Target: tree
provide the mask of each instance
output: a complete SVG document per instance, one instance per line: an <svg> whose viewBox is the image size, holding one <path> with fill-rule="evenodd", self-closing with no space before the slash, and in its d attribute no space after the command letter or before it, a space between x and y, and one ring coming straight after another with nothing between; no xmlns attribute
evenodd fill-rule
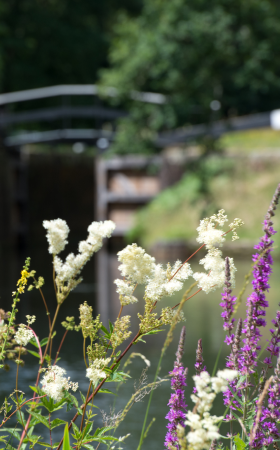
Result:
<svg viewBox="0 0 280 450"><path fill-rule="evenodd" d="M206 0L143 0L143 8L141 14L133 17L126 12L119 13L114 29L114 35L109 54L110 68L101 71L101 85L117 87L120 94L119 101L125 103L130 113L130 118L120 120L119 132L114 149L119 152L146 151L153 148L152 142L158 131L206 121L216 118L268 110L279 107L280 97L280 61L278 57L278 48L280 36L280 3L274 0L214 0L210 2ZM142 104L138 102L131 102L127 95L130 90L159 92L167 96L167 103L163 105ZM214 99L221 103L221 109L214 117L209 105Z"/></svg>

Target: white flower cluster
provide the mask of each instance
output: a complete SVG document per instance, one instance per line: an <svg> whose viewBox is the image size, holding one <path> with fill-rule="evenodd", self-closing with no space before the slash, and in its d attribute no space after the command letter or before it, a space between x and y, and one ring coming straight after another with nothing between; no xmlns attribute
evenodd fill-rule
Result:
<svg viewBox="0 0 280 450"><path fill-rule="evenodd" d="M200 260L200 265L202 263L207 273L200 273L198 272L193 274L193 278L198 282L198 287L202 289L207 294L212 291L222 287L225 281L225 261L222 257L222 252L215 248L211 248L208 252L206 256ZM234 264L233 258L229 258L230 267L231 283L232 287L236 286L235 285L235 273L237 269Z"/></svg>
<svg viewBox="0 0 280 450"><path fill-rule="evenodd" d="M211 416L209 412L217 393L224 392L227 388L228 383L238 376L238 372L230 369L226 369L218 372L216 377L212 377L205 371L201 372L201 374L193 377L196 389L196 394L191 395L191 399L197 405L197 414L190 411L187 411L185 424L190 426L191 430L186 437L188 442L194 450L198 450L209 449L212 441L220 437L218 426L215 424L224 418L223 417Z"/></svg>
<svg viewBox="0 0 280 450"><path fill-rule="evenodd" d="M79 244L79 252L76 256L72 253L67 256L65 263L57 256L54 259L54 267L58 278L62 283L70 280L74 277L78 275L85 264L92 256L96 252L101 248L102 244L102 239L110 236L115 228L115 224L111 220L103 222L93 222L88 228L89 235L86 241L81 241Z"/></svg>
<svg viewBox="0 0 280 450"><path fill-rule="evenodd" d="M124 280L116 279L114 282L117 286L116 292L119 294L120 302L122 306L135 303L138 302L137 298L133 296L133 293L135 288L135 284L133 284Z"/></svg>
<svg viewBox="0 0 280 450"><path fill-rule="evenodd" d="M43 226L47 231L47 239L49 243L49 253L56 255L62 251L63 251L67 243L68 243L67 239L69 232L69 228L65 220L59 219L48 221L47 220L43 221Z"/></svg>
<svg viewBox="0 0 280 450"><path fill-rule="evenodd" d="M46 393L49 397L58 402L63 398L65 389L67 392L70 388L75 392L78 388L78 383L71 382L69 377L67 378L65 377L66 371L60 367L56 365L48 367L50 368L46 369L46 373L41 381L42 387L42 391Z"/></svg>
<svg viewBox="0 0 280 450"><path fill-rule="evenodd" d="M14 336L14 338L17 344L19 345L26 346L33 336L33 332L24 324L20 324L17 331Z"/></svg>
<svg viewBox="0 0 280 450"><path fill-rule="evenodd" d="M224 285L225 277L225 262L222 256L222 251L216 248L223 246L225 232L221 229L216 228L218 225L222 227L228 220L224 210L220 210L217 215L214 215L209 218L206 218L200 221L200 225L197 229L198 233L197 241L202 244L204 244L208 251L207 255L202 259L200 260L200 264L203 264L207 273L196 273L192 276L198 283L198 287L202 289L204 292L208 293ZM234 286L236 269L232 258L229 258L230 262L231 282L233 288ZM235 230L244 223L239 219L235 219L232 225L230 225L235 235L233 240L238 238Z"/></svg>
<svg viewBox="0 0 280 450"><path fill-rule="evenodd" d="M101 377L102 379L106 377L106 372L103 370L107 365L110 362L111 358L101 358L95 360L86 371L86 377L88 377L92 382L94 386L97 382L98 382Z"/></svg>
<svg viewBox="0 0 280 450"><path fill-rule="evenodd" d="M118 267L123 277L127 277L131 282L139 284L145 284L149 278L153 275L155 268L155 258L147 254L143 248L139 247L135 243L128 246L118 253L118 259L122 264Z"/></svg>
<svg viewBox="0 0 280 450"><path fill-rule="evenodd" d="M88 228L88 237L86 241L81 241L79 244L79 252L76 256L72 253L67 256L64 263L56 254L63 250L67 242L66 239L69 229L66 223L60 219L52 221L44 221L43 223L44 227L48 229L47 239L51 243L49 251L54 254L54 267L56 275L56 282L58 290L57 296L59 302L62 302L69 292L71 290L75 288L82 280L81 278L77 279L76 278L80 273L83 267L92 256L96 252L102 247L102 239L106 237L110 237L116 225L110 220L102 222L93 222ZM61 231L60 235L58 231Z"/></svg>
<svg viewBox="0 0 280 450"><path fill-rule="evenodd" d="M160 300L164 296L172 296L176 292L182 289L184 281L188 279L193 273L191 268L188 263L184 264L181 268L182 262L178 260L172 268L169 264L165 270L161 264L157 264L154 271L153 275L149 278L145 290L145 296L151 300L156 301ZM181 267L179 271L178 270Z"/></svg>

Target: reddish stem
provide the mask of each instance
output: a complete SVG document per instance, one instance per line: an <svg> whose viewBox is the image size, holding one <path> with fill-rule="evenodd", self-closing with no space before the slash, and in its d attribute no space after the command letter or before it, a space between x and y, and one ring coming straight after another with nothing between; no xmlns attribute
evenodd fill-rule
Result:
<svg viewBox="0 0 280 450"><path fill-rule="evenodd" d="M137 334L130 343L110 369L112 370L125 355L131 347L136 340L137 340L140 335L140 329ZM82 405L80 409L84 409L87 405L102 387L106 380L106 378L104 378L97 387L94 392L90 396L86 402L86 403ZM71 421L68 427L68 430L72 429L72 425L76 420L79 414L77 412ZM59 450L61 447L63 443L63 438L62 438L57 448L57 450Z"/></svg>
<svg viewBox="0 0 280 450"><path fill-rule="evenodd" d="M54 365L55 365L59 354L64 341L68 332L68 330L66 330L61 341L60 345L56 354L55 361L54 360Z"/></svg>

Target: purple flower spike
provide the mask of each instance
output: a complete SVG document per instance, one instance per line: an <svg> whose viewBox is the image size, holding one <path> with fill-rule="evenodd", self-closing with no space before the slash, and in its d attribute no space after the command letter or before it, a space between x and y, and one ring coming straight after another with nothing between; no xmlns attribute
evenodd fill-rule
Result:
<svg viewBox="0 0 280 450"><path fill-rule="evenodd" d="M206 366L203 367L203 363L204 361L203 356L202 339L199 339L198 342L196 353L196 361L195 365L196 375L201 375L199 374L203 371L207 371Z"/></svg>
<svg viewBox="0 0 280 450"><path fill-rule="evenodd" d="M232 291L231 288L230 277L231 279L230 270L229 258L227 256L225 259L225 288L222 294L222 301L219 305L225 310L221 314L222 319L223 317L224 323L223 328L229 332L229 335L231 335L231 331L233 328L235 319L231 319L234 310L234 306L236 301L236 297L230 295ZM227 337L225 341L228 345L232 344L233 340Z"/></svg>
<svg viewBox="0 0 280 450"><path fill-rule="evenodd" d="M186 410L187 406L185 403L184 392L184 388L186 385L186 379L187 369L184 369L181 361L183 356L185 336L186 332L185 327L183 327L181 333L178 348L176 355L176 359L174 363L174 368L170 375L172 375L171 384L171 388L176 392L172 394L168 404L170 406L170 410L166 416L169 421L167 426L168 430L165 440L165 446L168 450L174 447L179 450L179 446L177 432L177 425L184 426L184 422L186 414Z"/></svg>
<svg viewBox="0 0 280 450"><path fill-rule="evenodd" d="M265 234L254 248L260 251L251 258L255 264L253 271L253 281L252 279L253 292L247 300L248 309L247 312L247 318L244 322L245 326L244 331L246 335L240 357L240 370L242 374L249 374L255 372L257 353L260 348L259 343L261 335L259 328L265 326L266 322L264 318L266 314L264 308L268 308L268 303L265 297L265 293L270 287L268 282L272 270L273 260L271 254L273 249L272 246L274 242L271 238L276 232L273 228L271 218L273 216L280 197L280 183L276 190L264 221L264 230ZM270 351L274 352L275 343L273 342ZM270 360L267 358L267 364L270 365Z"/></svg>

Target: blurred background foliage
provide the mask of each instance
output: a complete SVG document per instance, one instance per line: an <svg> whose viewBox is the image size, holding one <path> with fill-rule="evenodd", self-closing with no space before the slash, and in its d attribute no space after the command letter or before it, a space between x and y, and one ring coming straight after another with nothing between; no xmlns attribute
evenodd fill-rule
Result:
<svg viewBox="0 0 280 450"><path fill-rule="evenodd" d="M280 60L278 56L280 37L280 3L274 0L187 0L102 0L12 0L8 2L0 0L0 85L1 93L56 84L98 83L101 90L107 86L118 88L119 96L110 100L112 104L129 112L129 116L118 121L118 132L108 154L154 153L159 151L154 142L158 132L239 115L272 110L280 107ZM229 133L217 141L207 138L191 144L198 148L198 157L186 164L185 174L179 183L165 191L138 215L130 239L141 238L143 243L150 244L156 239L190 238L200 217L224 207L231 215L249 219L241 234L249 240L258 228L277 181L279 163L268 156L268 150L279 148L279 133L267 130L242 133ZM132 101L129 95L131 91L157 92L166 95L166 103L157 105ZM249 156L256 150L264 153L256 170L256 159ZM219 100L221 108L214 112L210 106L212 100ZM14 108L23 108L21 104Z"/></svg>

